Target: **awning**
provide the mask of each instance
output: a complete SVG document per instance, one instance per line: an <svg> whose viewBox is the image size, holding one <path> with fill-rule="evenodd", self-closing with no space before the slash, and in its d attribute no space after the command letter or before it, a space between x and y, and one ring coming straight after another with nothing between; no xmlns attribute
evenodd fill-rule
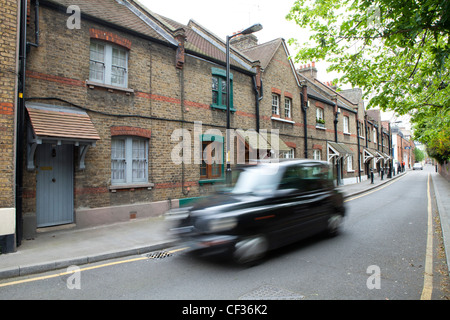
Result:
<svg viewBox="0 0 450 320"><path fill-rule="evenodd" d="M29 170L34 170L34 153L38 144L47 143L53 143L58 145L65 144L73 144L80 147L80 169L84 169L84 157L87 151L90 146L95 146L95 142L101 139L88 114L84 111L77 108L36 103L26 103L26 107L29 117L31 126L28 127L28 162L27 166Z"/></svg>
<svg viewBox="0 0 450 320"><path fill-rule="evenodd" d="M292 149L291 148L287 146L284 142L279 136L278 134L270 133L268 131L267 136L267 140L270 144L271 146L271 150L281 152L288 152ZM277 140L272 140L272 139L276 139Z"/></svg>
<svg viewBox="0 0 450 320"><path fill-rule="evenodd" d="M386 153L382 152L381 152L384 157L385 160L387 161L391 159L392 159L392 157Z"/></svg>
<svg viewBox="0 0 450 320"><path fill-rule="evenodd" d="M375 159L376 157L376 159L377 164L380 160L385 159L385 158L381 152L377 151L376 150L376 155Z"/></svg>
<svg viewBox="0 0 450 320"><path fill-rule="evenodd" d="M259 133L252 129L245 130L239 129L236 131L239 135L251 149L256 150L272 150L275 152L283 152L290 151L290 148L280 139L278 134L272 133L265 130L261 133ZM271 140L274 138L275 140Z"/></svg>
<svg viewBox="0 0 450 320"><path fill-rule="evenodd" d="M328 163L334 157L340 158L345 157L352 156L353 152L347 145L343 143L339 143L328 141L327 143Z"/></svg>
<svg viewBox="0 0 450 320"><path fill-rule="evenodd" d="M270 145L266 139L260 134L254 130L253 129L245 130L240 129L236 130L236 132L243 141L245 142L248 147L254 150L268 150L270 149Z"/></svg>
<svg viewBox="0 0 450 320"><path fill-rule="evenodd" d="M369 161L373 158L375 157L373 153L370 151L366 149L364 149L364 163L368 162Z"/></svg>

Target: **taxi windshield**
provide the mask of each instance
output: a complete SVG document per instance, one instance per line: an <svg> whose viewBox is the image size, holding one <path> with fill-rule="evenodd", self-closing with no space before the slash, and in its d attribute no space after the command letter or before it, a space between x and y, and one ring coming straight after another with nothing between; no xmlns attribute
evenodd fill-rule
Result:
<svg viewBox="0 0 450 320"><path fill-rule="evenodd" d="M281 177L280 170L278 170L278 166L261 165L256 167L245 170L241 172L237 181L234 187L231 192L234 194L243 194L247 193L260 194L264 194L272 192L276 190L279 183Z"/></svg>

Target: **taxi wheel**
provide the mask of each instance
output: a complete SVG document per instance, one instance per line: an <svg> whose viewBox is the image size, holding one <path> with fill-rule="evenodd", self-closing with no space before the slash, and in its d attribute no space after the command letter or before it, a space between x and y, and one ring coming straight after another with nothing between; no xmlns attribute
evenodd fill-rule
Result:
<svg viewBox="0 0 450 320"><path fill-rule="evenodd" d="M330 236L336 236L339 232L343 222L343 218L342 214L336 213L334 213L328 218L327 233Z"/></svg>
<svg viewBox="0 0 450 320"><path fill-rule="evenodd" d="M255 263L261 260L265 255L268 249L268 242L265 236L261 235L257 235L242 239L235 244L235 248L233 253L233 257L234 261L242 265L246 265Z"/></svg>

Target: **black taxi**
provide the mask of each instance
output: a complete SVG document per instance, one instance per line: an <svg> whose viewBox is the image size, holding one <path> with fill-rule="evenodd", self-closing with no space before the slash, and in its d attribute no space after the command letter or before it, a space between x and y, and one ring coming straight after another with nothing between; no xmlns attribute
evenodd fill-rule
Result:
<svg viewBox="0 0 450 320"><path fill-rule="evenodd" d="M342 194L334 187L332 169L327 162L303 159L268 163L263 163L243 169L234 186L227 192L216 193L197 202L193 206L179 208L169 211L165 216L173 222L170 232L175 235L192 250L207 255L225 255L242 264L258 261L269 251L325 231L332 236L337 234L346 213Z"/></svg>

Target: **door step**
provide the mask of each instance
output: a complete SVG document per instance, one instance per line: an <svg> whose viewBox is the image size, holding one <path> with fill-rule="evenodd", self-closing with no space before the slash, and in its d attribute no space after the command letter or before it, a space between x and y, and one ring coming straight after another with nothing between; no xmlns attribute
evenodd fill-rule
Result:
<svg viewBox="0 0 450 320"><path fill-rule="evenodd" d="M58 226L43 227L37 228L36 231L37 233L41 233L57 231L71 229L76 227L76 224L74 223L69 223L71 224L57 225Z"/></svg>

